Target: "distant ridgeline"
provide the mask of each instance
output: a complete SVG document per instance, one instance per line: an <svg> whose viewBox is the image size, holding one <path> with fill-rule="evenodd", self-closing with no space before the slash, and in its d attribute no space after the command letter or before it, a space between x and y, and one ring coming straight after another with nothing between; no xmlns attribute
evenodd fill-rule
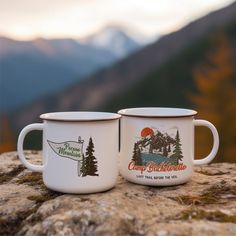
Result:
<svg viewBox="0 0 236 236"><path fill-rule="evenodd" d="M112 111L116 111L122 108L126 107L149 106L160 106L183 107L193 107L189 99L189 95L197 91L193 77L193 71L199 66L206 63L209 50L214 50L215 46L215 40L220 34L224 34L229 40L232 47L232 53L236 59L235 45L236 47L236 14L235 16L235 20L223 27L215 29L200 39L195 42L189 47L181 51L169 61L159 68L153 71L150 71L147 75L124 91L120 91L119 95L114 97L109 98L107 104L104 104L103 108ZM235 70L234 79L236 84L236 72ZM145 62L148 63L148 57Z"/></svg>

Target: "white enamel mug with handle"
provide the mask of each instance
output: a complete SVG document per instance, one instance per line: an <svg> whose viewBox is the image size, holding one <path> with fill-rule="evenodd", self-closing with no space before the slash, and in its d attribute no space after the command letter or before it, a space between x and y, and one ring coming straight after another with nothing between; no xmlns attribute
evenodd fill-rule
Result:
<svg viewBox="0 0 236 236"><path fill-rule="evenodd" d="M132 182L145 185L161 186L165 186L181 184L187 182L191 177L193 173L193 166L196 165L206 164L212 161L217 153L219 145L219 138L218 133L213 124L205 120L198 120L194 119L197 112L193 110L174 108L158 108L153 107L149 108L132 108L120 110L118 113L122 115L121 122L121 143L120 166L120 170L123 177ZM194 160L194 126L205 126L210 129L213 135L213 146L210 154L206 157L199 160Z"/></svg>
<svg viewBox="0 0 236 236"><path fill-rule="evenodd" d="M119 138L118 128L120 115L112 113L98 112L58 112L54 113L49 113L39 116L45 122L27 125L19 135L17 147L20 160L27 168L33 171L42 172L44 184L49 188L53 190L68 193L91 193L104 191L114 187L118 174L118 142ZM23 152L23 144L26 134L34 130L43 130L43 165L34 165L27 161Z"/></svg>

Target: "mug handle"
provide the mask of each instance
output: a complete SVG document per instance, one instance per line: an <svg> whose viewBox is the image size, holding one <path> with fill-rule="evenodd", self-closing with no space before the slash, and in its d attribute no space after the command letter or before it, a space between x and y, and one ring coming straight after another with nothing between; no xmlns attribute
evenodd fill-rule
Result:
<svg viewBox="0 0 236 236"><path fill-rule="evenodd" d="M25 137L30 131L37 130L43 130L44 124L38 123L34 123L36 124L31 124L23 128L19 135L18 139L17 146L18 155L21 161L26 167L32 171L39 172L43 172L44 168L44 165L38 165L32 164L27 161L23 152L23 145Z"/></svg>
<svg viewBox="0 0 236 236"><path fill-rule="evenodd" d="M194 126L203 126L208 127L211 131L213 135L213 146L211 151L210 154L206 157L202 159L198 160L194 160L194 164L197 165L207 164L208 163L212 161L215 157L217 153L219 146L219 136L217 130L213 124L205 120L194 120Z"/></svg>

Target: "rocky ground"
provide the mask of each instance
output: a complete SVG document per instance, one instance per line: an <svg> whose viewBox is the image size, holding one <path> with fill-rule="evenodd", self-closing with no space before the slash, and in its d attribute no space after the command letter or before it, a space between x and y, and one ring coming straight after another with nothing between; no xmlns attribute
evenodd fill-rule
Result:
<svg viewBox="0 0 236 236"><path fill-rule="evenodd" d="M171 235L236 235L236 164L220 163L195 168L195 174L191 181L181 186L165 187L151 187L132 184L120 177L116 187L108 192L88 195L71 195L54 192L46 189L43 184L41 174L26 170L20 163L15 152L0 154L0 235L110 235L149 235L163 236ZM27 151L27 157L35 163L41 163L41 152Z"/></svg>

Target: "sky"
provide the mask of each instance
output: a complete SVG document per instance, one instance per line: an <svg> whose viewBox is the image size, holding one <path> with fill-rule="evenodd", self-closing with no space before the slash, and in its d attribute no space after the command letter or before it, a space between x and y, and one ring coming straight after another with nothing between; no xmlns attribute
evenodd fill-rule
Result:
<svg viewBox="0 0 236 236"><path fill-rule="evenodd" d="M38 37L51 38L82 38L94 33L109 25L121 26L131 31L140 33L146 37L154 37L158 35L162 35L178 29L190 22L212 11L227 5L233 2L233 0L154 0L0 0L0 35L21 40L27 40Z"/></svg>

